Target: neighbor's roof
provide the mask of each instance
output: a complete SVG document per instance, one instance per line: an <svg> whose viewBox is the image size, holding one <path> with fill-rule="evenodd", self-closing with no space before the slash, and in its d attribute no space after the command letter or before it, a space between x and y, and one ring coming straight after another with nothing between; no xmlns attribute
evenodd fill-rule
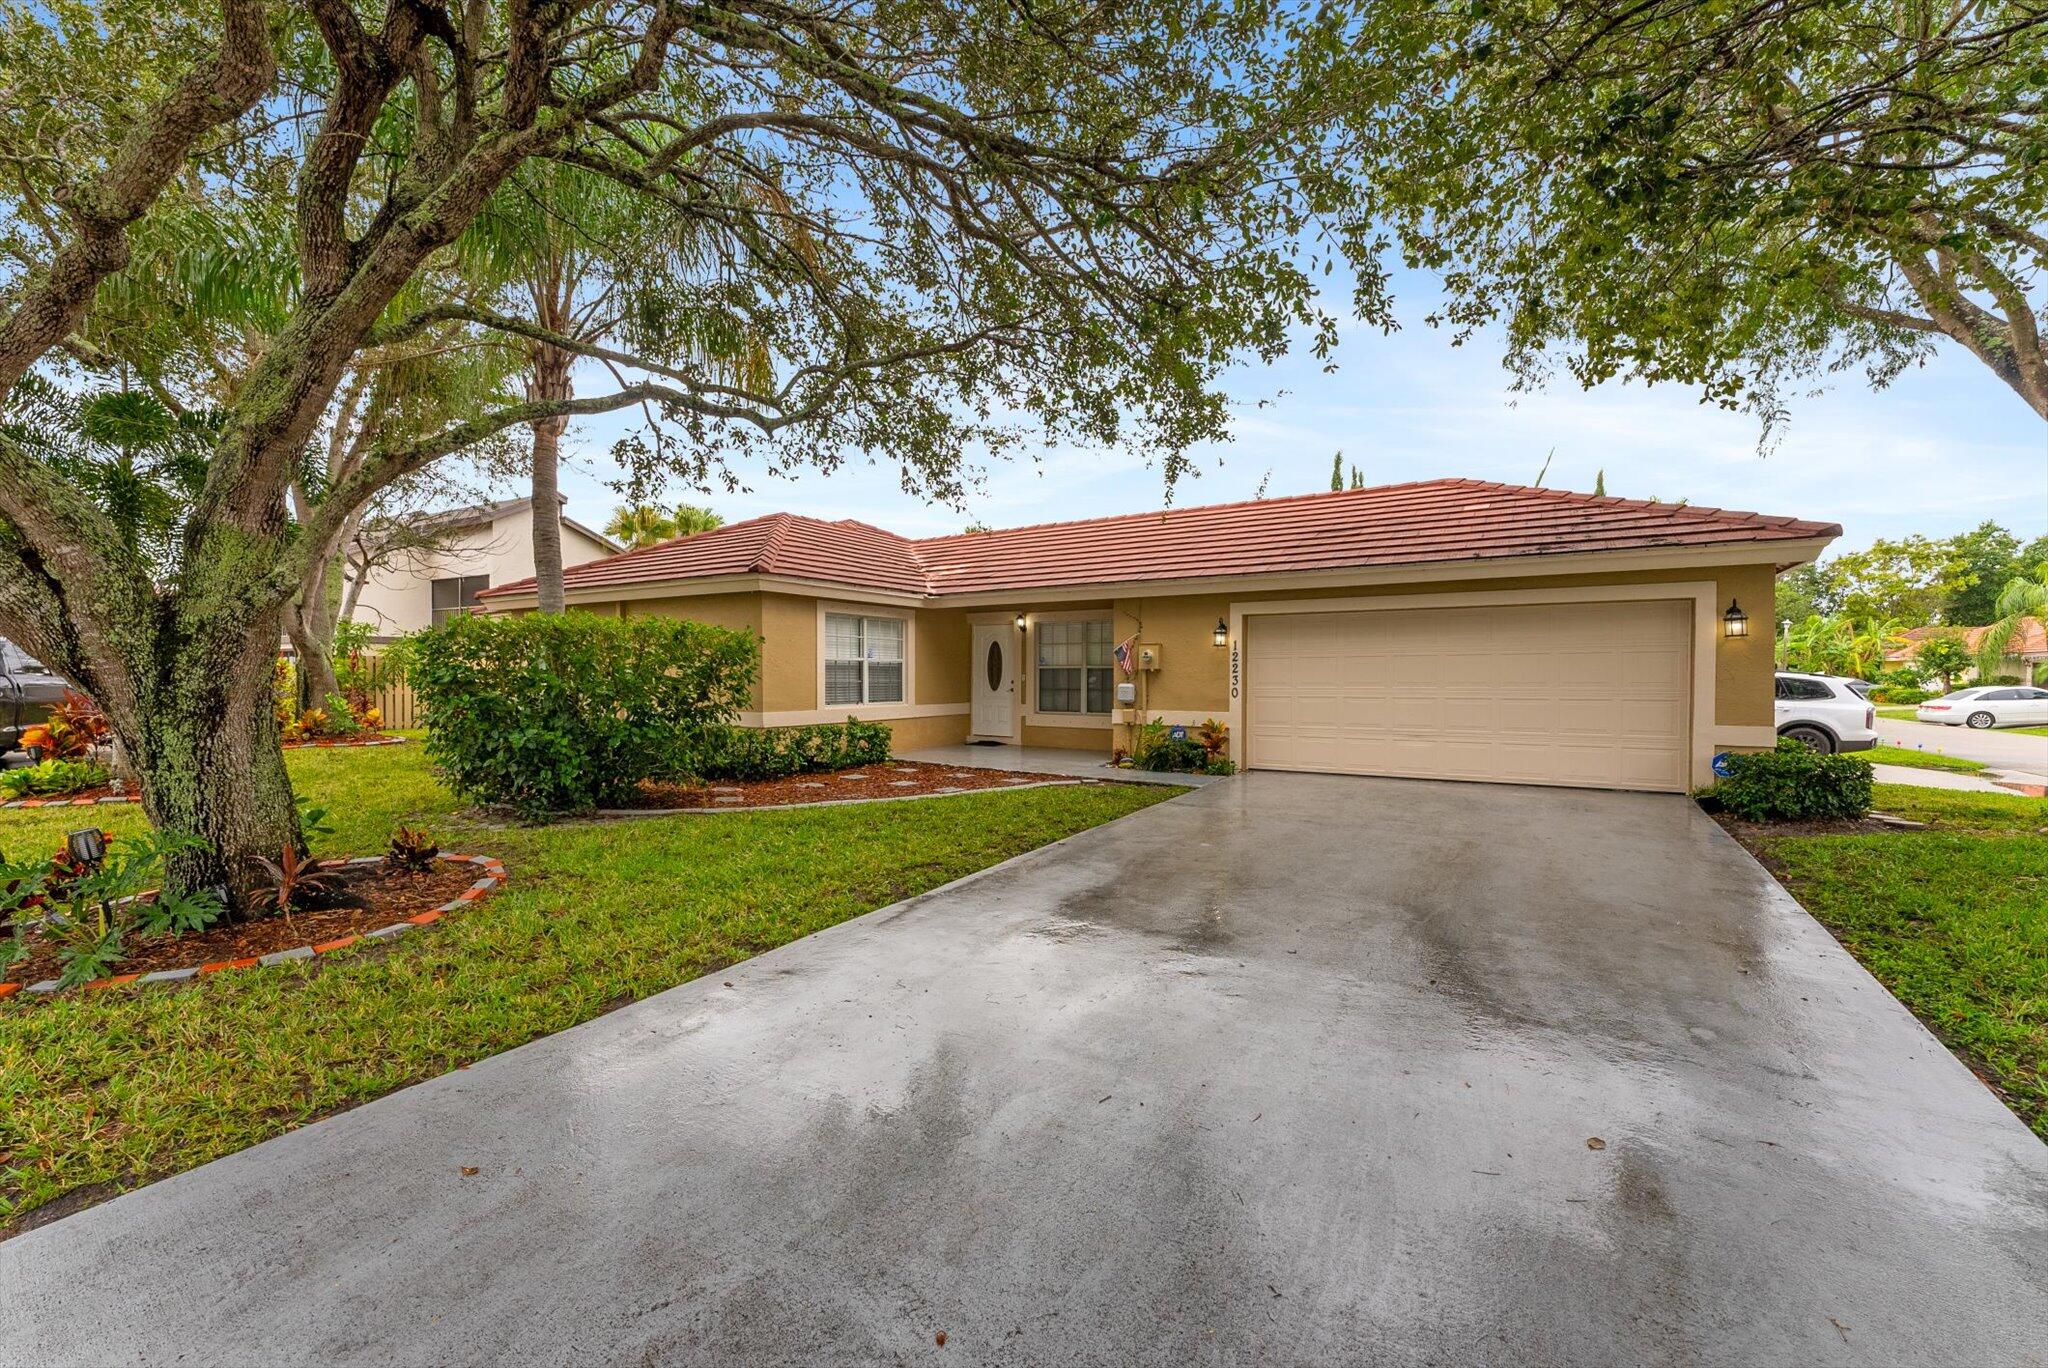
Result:
<svg viewBox="0 0 2048 1368"><path fill-rule="evenodd" d="M490 525L502 517L528 509L532 503L531 495L436 511L410 520L407 525L410 532L459 530L470 527ZM609 547L615 552L623 551L621 544L605 534L564 516L560 522L601 545ZM559 503L565 506L568 501L566 496L557 495Z"/></svg>
<svg viewBox="0 0 2048 1368"><path fill-rule="evenodd" d="M1805 541L1839 536L1839 525L1719 509L1614 498L1462 479L1448 479L911 540L855 520L826 521L787 513L772 514L571 568L564 577L570 591L728 576L768 575L924 596L1353 568L1471 561L1608 551ZM531 579L486 590L486 598L531 591Z"/></svg>
<svg viewBox="0 0 2048 1368"><path fill-rule="evenodd" d="M2009 656L2025 658L2048 655L2048 624L2037 618L2021 618L2019 631L2007 652ZM1924 642L1935 637L1951 634L1960 629L1952 626L1933 625L1911 629L1901 634L1906 644L1886 652L1886 659L1906 659L1917 653ZM1976 652L1990 629L1987 625L1961 628L1963 643L1968 650Z"/></svg>

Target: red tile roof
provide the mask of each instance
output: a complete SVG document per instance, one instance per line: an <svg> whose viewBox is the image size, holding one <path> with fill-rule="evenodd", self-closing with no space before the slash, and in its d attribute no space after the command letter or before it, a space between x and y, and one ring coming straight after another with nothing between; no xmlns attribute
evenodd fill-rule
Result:
<svg viewBox="0 0 2048 1368"><path fill-rule="evenodd" d="M564 576L570 591L725 576L772 575L919 595L951 594L1632 550L1802 541L1840 536L1840 525L1711 508L1630 500L1459 478L910 540L855 520L826 521L790 514L770 515L572 568ZM527 580L486 591L487 598L531 588Z"/></svg>
<svg viewBox="0 0 2048 1368"><path fill-rule="evenodd" d="M1958 629L1952 626L1932 625L1910 629L1902 634L1903 644L1886 652L1884 658L1892 660L1906 659L1915 655L1926 640L1961 630L1964 647L1974 652L1979 649L1990 627L1976 626ZM2028 617L2020 620L2020 627L2009 647L2007 655L2025 658L2048 655L2048 624L2038 618Z"/></svg>

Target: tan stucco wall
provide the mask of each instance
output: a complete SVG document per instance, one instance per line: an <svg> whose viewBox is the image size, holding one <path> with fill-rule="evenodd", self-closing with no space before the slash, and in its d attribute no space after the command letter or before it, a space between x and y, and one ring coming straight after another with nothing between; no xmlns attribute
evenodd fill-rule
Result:
<svg viewBox="0 0 2048 1368"><path fill-rule="evenodd" d="M1442 581L1121 598L1096 604L1018 602L977 612L1069 613L1092 606L1112 614L1115 640L1131 637L1160 647L1161 669L1138 675L1142 709L1191 721L1228 715L1228 649L1213 645L1214 628L1233 603L1692 581L1714 581L1716 613L1735 597L1752 614L1752 636L1730 641L1715 630L1715 719L1718 726L1768 726L1773 720L1771 615L1775 569L1766 565ZM762 674L755 708L774 714L818 710L818 599L772 592L629 601L622 607L630 614L657 612L758 631L764 640ZM943 607L914 609L911 642L912 705L966 704L970 698L969 664L972 630L967 609ZM1039 726L1026 720L1021 731L1024 744L1105 751L1127 742L1127 728ZM965 713L888 720L900 749L957 742L966 736L970 719ZM1033 639L1027 634L1016 705L1027 715L1034 705Z"/></svg>

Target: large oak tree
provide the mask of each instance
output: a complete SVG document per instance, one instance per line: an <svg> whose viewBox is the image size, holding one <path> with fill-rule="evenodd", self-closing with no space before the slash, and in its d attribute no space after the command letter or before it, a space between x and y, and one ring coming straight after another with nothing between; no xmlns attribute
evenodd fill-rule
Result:
<svg viewBox="0 0 2048 1368"><path fill-rule="evenodd" d="M2048 11L2032 0L1464 0L1390 0L1361 10L1357 96L1348 119L1363 137L1383 219L1415 262L1441 271L1448 297L1439 320L1461 330L1497 323L1507 334L1510 367L1535 380L1559 363L1588 386L1616 376L1696 385L1711 399L1777 420L1794 385L1857 365L1879 386L1944 342L1972 355L2034 412L2048 419L2048 354L2041 339L2048 287L2048 135L2040 121L2048 70Z"/></svg>
<svg viewBox="0 0 2048 1368"><path fill-rule="evenodd" d="M899 463L910 486L948 494L974 453L1005 448L1019 414L1053 437L1145 443L1173 470L1181 449L1224 428L1213 376L1234 356L1277 353L1300 326L1329 334L1293 245L1308 213L1351 214L1342 186L1313 170L1327 83L1300 79L1299 60L1335 49L1324 19L1277 5L1013 3L1009 0L217 0L66 0L5 8L10 76L0 103L0 396L40 374L83 391L133 379L174 407L204 400L214 432L166 557L130 554L113 511L22 441L0 439L0 628L96 695L141 775L150 819L208 842L171 871L181 885L243 883L254 856L302 839L267 695L284 612L310 562L378 491L477 441L518 426L638 405L649 428L629 454L701 484L728 458L823 470L862 452ZM602 179L698 235L721 262L644 307L619 342L562 334L462 289L460 244L488 203L524 169L552 164ZM484 405L435 431L373 442L300 518L287 498L356 359L448 329L588 360L614 378L604 389ZM232 268L237 223L290 246L266 317L223 319L199 256ZM706 337L763 348L771 364L752 382L702 360Z"/></svg>

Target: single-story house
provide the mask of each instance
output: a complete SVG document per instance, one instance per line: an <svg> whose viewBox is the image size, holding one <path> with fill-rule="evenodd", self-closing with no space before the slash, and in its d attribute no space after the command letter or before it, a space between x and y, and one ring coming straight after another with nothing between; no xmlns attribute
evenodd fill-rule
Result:
<svg viewBox="0 0 2048 1368"><path fill-rule="evenodd" d="M2048 627L2039 618L2021 618L2019 628L1997 673L2032 683L2038 671L2048 668ZM1974 655L1981 647L1985 636L1991 629L1987 626L1957 627L1934 625L1914 628L1903 633L1898 644L1885 652L1884 659L1889 666L1912 660L1927 640L1960 632L1962 644ZM1975 678L1974 669L1968 676Z"/></svg>
<svg viewBox="0 0 2048 1368"><path fill-rule="evenodd" d="M1146 720L1194 727L1210 717L1228 725L1232 758L1257 768L1679 791L1709 782L1715 752L1774 744L1771 616L1776 572L1813 559L1841 530L1837 524L1460 479L1442 480L915 539L859 522L776 513L578 566L565 576L570 607L623 615L669 614L758 632L764 659L749 725L778 726L858 717L891 725L899 751L968 740L1113 752ZM485 612L520 612L536 604L531 582L496 587L479 596Z"/></svg>

